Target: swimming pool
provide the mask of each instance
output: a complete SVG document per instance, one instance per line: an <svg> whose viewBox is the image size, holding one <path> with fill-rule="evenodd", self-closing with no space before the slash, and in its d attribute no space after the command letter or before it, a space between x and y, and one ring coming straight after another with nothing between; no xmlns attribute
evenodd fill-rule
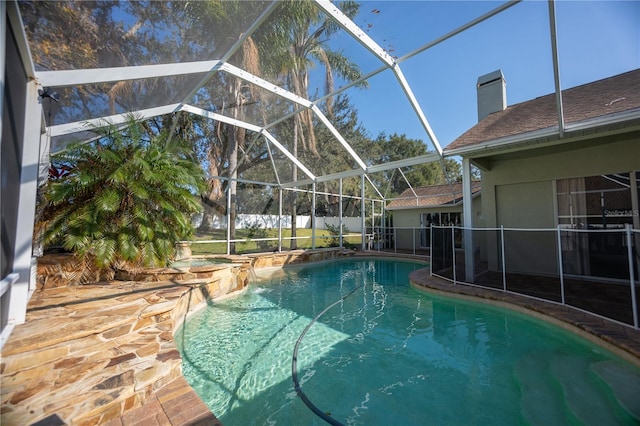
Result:
<svg viewBox="0 0 640 426"><path fill-rule="evenodd" d="M409 286L408 273L424 265L409 262L374 259L358 259L286 268L282 277L251 286L245 295L214 303L191 317L175 337L183 357L183 373L189 383L225 425L320 425L327 424L307 408L293 389L291 365L293 349L301 333L320 312L356 288L355 292L323 314L301 341L296 365L302 390L313 404L344 425L392 425L637 424L640 420L640 370L600 347L577 336L530 317L504 309L431 295Z"/></svg>

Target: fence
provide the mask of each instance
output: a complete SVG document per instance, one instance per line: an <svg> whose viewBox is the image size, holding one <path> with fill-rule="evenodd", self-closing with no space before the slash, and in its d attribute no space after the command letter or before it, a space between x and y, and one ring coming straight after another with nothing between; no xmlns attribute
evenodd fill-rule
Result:
<svg viewBox="0 0 640 426"><path fill-rule="evenodd" d="M638 329L638 309L637 288L640 265L640 231L631 228L598 230L561 228L553 229L528 229L441 227L433 226L430 231L431 241L431 274L458 283L463 283L515 293L573 307Z"/></svg>
<svg viewBox="0 0 640 426"><path fill-rule="evenodd" d="M254 227L268 229L277 229L280 225L284 228L291 228L291 215L285 215L281 216L274 214L238 214L235 223L235 229L245 229ZM361 217L344 217L340 218L331 216L327 217L319 216L315 216L316 228L325 230L327 225L339 227L341 219L344 227L354 232L360 232L362 228L362 221ZM311 228L312 222L312 217L308 215L298 215L296 218L296 227L302 229L307 228ZM223 215L219 215L214 218L211 224L213 229L225 230L227 226L227 217ZM200 226L202 219L202 214L194 216L193 223L194 227Z"/></svg>

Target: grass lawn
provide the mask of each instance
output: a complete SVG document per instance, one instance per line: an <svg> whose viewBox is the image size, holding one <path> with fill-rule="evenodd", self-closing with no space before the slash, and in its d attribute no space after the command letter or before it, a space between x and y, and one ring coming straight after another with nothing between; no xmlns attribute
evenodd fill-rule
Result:
<svg viewBox="0 0 640 426"><path fill-rule="evenodd" d="M278 229L264 229L236 229L236 253L239 254L276 251L278 247ZM226 230L217 230L210 233L197 233L192 240L191 248L193 255L226 254L226 241L220 242L204 242L200 243L197 241L226 240ZM331 234L326 230L316 230L315 248L339 247L339 237ZM312 229L297 229L297 249L312 249ZM282 245L282 250L289 250L291 246L291 229L282 229L283 238ZM344 246L360 245L361 239L360 234L352 234L344 239ZM261 241L249 241L250 238L256 239L271 238L273 240Z"/></svg>

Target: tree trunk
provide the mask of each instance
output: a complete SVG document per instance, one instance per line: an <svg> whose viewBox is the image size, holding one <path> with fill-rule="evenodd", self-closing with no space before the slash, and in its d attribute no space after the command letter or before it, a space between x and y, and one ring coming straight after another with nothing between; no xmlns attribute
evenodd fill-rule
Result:
<svg viewBox="0 0 640 426"><path fill-rule="evenodd" d="M294 189L291 194L291 237L290 246L291 250L297 249L297 242L296 238L297 230L296 224L297 218L297 193ZM293 143L293 155L296 159L298 157L297 153L298 149L298 127L296 122L298 115L294 116ZM293 182L297 182L297 167L294 162L292 164L293 168L292 173L292 178Z"/></svg>
<svg viewBox="0 0 640 426"><path fill-rule="evenodd" d="M201 196L203 211L202 221L198 228L198 233L212 233L215 229L214 224L216 219L224 215L226 203L222 189L221 181L218 179L212 179L209 183L209 191L205 194Z"/></svg>

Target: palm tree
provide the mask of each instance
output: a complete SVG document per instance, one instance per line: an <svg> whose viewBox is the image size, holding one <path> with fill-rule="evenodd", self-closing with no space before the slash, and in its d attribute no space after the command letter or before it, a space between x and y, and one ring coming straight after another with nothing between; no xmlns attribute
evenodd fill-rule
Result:
<svg viewBox="0 0 640 426"><path fill-rule="evenodd" d="M340 27L331 19L320 12L312 1L292 1L282 6L287 10L281 15L289 17L282 22L287 26L284 32L288 38L288 48L280 66L285 72L285 78L290 91L304 98L309 98L309 70L317 64L321 65L325 72L325 91L330 94L334 89L334 73L348 81L354 81L362 76L357 65L350 61L342 54L329 49L326 42ZM319 158L312 110L306 109L294 116L293 143L293 155L298 157L300 141L302 144L302 157ZM291 249L296 248L296 192L292 192L291 208L292 220L292 234ZM339 6L344 13L351 18L355 16L359 9L359 3L349 0L341 2ZM326 110L331 116L332 110L332 99L326 101ZM297 167L293 164L292 177L293 181L297 181Z"/></svg>
<svg viewBox="0 0 640 426"><path fill-rule="evenodd" d="M209 170L211 177L206 193L202 197L203 201L211 206L219 206L224 191L217 176L221 175L223 165L226 161L227 183L227 191L230 198L229 223L230 239L235 240L235 226L237 203L238 151L244 144L247 133L244 129L221 123L217 123L217 140L224 145L223 150L211 143L207 151ZM213 39L224 39L233 32L232 27L247 27L247 22L254 12L255 6L251 2L235 1L208 1L185 3L184 10L194 23L193 31L210 32ZM259 95L254 86L246 84L242 80L232 76L218 74L214 80L204 87L209 90L213 108L238 120L244 120L244 107L248 102L248 97L257 99ZM260 75L258 49L252 37L248 37L242 44L236 53L230 58L230 62L255 75ZM235 254L235 243L230 243L230 252ZM226 88L221 93L216 91L219 86ZM215 28L210 29L210 22L216 22ZM203 225L207 225L207 218L203 216ZM208 209L211 215L214 209ZM215 95L221 95L221 99Z"/></svg>
<svg viewBox="0 0 640 426"><path fill-rule="evenodd" d="M91 129L101 137L93 144L77 144L53 159L52 169L67 171L48 182L44 189L41 220L37 226L43 233L45 245L58 242L81 259L89 270L97 270L105 278L111 278L115 269L125 267L165 266L175 254L175 243L188 237L192 234L191 215L201 209L197 195L203 189L204 181L202 169L194 159L189 144L176 135L168 139L166 132L150 132L148 127L130 115L124 128L112 125Z"/></svg>

